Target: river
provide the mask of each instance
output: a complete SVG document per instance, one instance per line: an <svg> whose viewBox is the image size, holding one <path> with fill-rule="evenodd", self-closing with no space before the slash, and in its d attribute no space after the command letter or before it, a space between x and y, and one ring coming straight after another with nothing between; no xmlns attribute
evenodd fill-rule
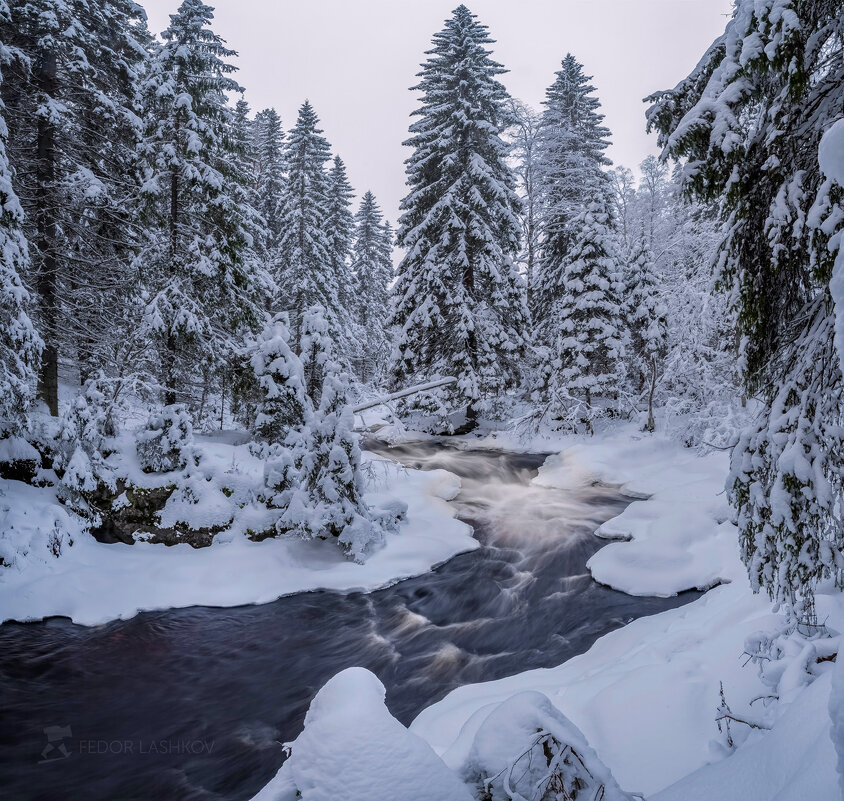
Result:
<svg viewBox="0 0 844 801"><path fill-rule="evenodd" d="M585 569L586 560L605 543L592 534L599 524L622 511L627 501L615 490L598 486L574 491L551 490L530 485L544 455L458 449L448 444L429 442L379 449L383 455L422 469L445 468L460 475L464 486L454 503L460 518L471 524L482 548L458 556L428 574L370 593L313 592L287 597L265 605L225 609L201 607L140 614L131 619L88 628L57 619L37 624L0 625L0 793L4 799L83 799L87 801L248 800L274 775L284 758L282 743L297 736L310 700L323 683L341 669L358 664L375 672L386 685L389 710L405 724L456 686L499 678L533 668L554 666L585 650L599 637L637 617L652 614L694 600L698 592L667 599L631 597L596 584Z"/></svg>

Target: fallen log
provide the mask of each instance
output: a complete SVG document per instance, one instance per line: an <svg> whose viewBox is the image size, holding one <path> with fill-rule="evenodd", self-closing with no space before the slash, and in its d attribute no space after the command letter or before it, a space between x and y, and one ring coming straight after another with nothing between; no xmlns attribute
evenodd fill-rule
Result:
<svg viewBox="0 0 844 801"><path fill-rule="evenodd" d="M444 378L411 387L386 395L374 400L353 407L353 412L357 414L368 409L421 392L427 391L452 384L457 382L457 378L451 377Z"/></svg>

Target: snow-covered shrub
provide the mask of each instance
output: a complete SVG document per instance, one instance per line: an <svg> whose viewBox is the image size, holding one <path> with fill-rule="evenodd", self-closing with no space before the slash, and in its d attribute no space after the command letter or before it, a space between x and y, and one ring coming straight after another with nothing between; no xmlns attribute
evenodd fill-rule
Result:
<svg viewBox="0 0 844 801"><path fill-rule="evenodd" d="M838 653L842 636L817 622L811 598L799 599L796 607L787 607L776 628L756 632L747 637L744 646L751 663L757 666L760 678L767 691L762 700L788 702L830 667L830 663Z"/></svg>
<svg viewBox="0 0 844 801"><path fill-rule="evenodd" d="M80 513L91 513L88 498L101 484L110 489L115 487L115 478L105 459L114 451L113 438L117 432L114 403L109 388L109 382L101 373L87 381L81 391L73 400L62 416L55 446L54 467L60 475L59 497L69 506Z"/></svg>
<svg viewBox="0 0 844 801"><path fill-rule="evenodd" d="M517 694L498 705L486 718L477 731L461 772L462 778L473 787L477 801L556 801L561 798L567 801L632 801L632 797L623 791L576 726L557 710L543 693L530 691Z"/></svg>
<svg viewBox="0 0 844 801"><path fill-rule="evenodd" d="M145 473L166 472L184 469L187 465L196 463L196 458L193 435L193 428L189 412L184 404L172 404L152 413L143 429L136 435L136 448L140 464Z"/></svg>
<svg viewBox="0 0 844 801"><path fill-rule="evenodd" d="M295 741L286 745L291 754L276 776L256 798L262 801L320 801L327 799L350 801L471 801L471 795L425 741L409 731L389 713L385 704L385 688L375 675L359 666L341 671L325 684L312 701L304 722L304 729Z"/></svg>

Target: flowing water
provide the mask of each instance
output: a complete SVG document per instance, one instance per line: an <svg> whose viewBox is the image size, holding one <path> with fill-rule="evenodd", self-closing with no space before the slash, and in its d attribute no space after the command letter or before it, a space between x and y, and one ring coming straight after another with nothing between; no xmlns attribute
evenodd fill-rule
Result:
<svg viewBox="0 0 844 801"><path fill-rule="evenodd" d="M415 443L381 452L411 467L451 469L464 480L455 504L459 517L472 525L483 547L454 558L433 572L370 594L323 592L299 594L266 605L224 609L198 607L145 614L92 628L76 626L63 619L34 624L0 626L0 797L7 799L75 799L96 801L248 799L272 777L284 759L281 743L296 738L311 697L327 679L346 666L361 665L375 672L386 685L388 708L407 725L419 711L461 684L490 680L532 668L553 666L587 649L598 637L636 618L689 602L697 593L671 599L633 598L594 583L584 564L604 543L591 534L600 523L623 510L626 501L614 490L597 486L570 492L546 489L529 484L545 456L457 449L441 443Z"/></svg>

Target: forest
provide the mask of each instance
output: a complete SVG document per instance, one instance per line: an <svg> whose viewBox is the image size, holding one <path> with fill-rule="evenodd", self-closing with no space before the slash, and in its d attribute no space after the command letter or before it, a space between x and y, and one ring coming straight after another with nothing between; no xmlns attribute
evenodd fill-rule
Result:
<svg viewBox="0 0 844 801"><path fill-rule="evenodd" d="M237 79L237 51L215 29L214 9L202 0L182 0L159 34L135 0L0 0L0 621L0 684L13 700L0 734L16 748L0 765L11 798L60 798L69 789L92 798L465 799L480 801L713 798L771 801L840 798L844 765L844 670L836 661L844 619L844 7L842 0L735 0L723 30L686 77L644 99L642 121L658 152L628 166L613 164L599 89L567 36L539 108L508 94L492 31L464 4L447 16L407 82L416 101L405 145L405 197L393 211L362 184L353 188L346 163L326 137L317 107L303 96L295 120L250 106ZM210 674L227 675L254 650L275 664L260 693L232 678L228 692L244 709L218 705ZM146 762L135 757L158 739L223 743L192 773L189 748ZM77 687L37 667L40 652L63 664L127 666L143 684L84 667ZM148 693L148 712L121 713L117 698ZM185 660L192 647L209 662L193 690L193 674ZM193 696L218 717L200 724L186 704ZM99 760L88 749L93 741L125 744ZM178 649L156 625L184 639ZM289 703L271 688L289 684Z"/></svg>

